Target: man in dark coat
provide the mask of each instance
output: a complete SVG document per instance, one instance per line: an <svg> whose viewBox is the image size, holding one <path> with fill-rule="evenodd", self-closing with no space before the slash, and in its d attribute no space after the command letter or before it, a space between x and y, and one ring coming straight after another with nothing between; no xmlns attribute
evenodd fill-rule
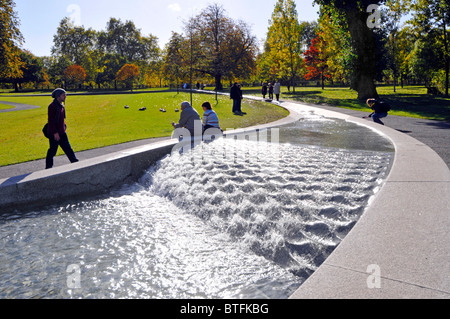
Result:
<svg viewBox="0 0 450 319"><path fill-rule="evenodd" d="M234 83L234 84L231 89L230 94L230 99L234 100L233 101L233 113L237 115L242 115L241 104L243 98L242 91L238 83Z"/></svg>
<svg viewBox="0 0 450 319"><path fill-rule="evenodd" d="M262 92L262 93L264 100L268 92L267 84L265 83L263 83Z"/></svg>

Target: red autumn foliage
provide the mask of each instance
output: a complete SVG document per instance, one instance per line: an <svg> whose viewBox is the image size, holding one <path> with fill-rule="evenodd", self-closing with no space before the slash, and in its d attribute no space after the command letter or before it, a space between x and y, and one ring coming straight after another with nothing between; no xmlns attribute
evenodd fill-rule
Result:
<svg viewBox="0 0 450 319"><path fill-rule="evenodd" d="M133 64L126 64L118 71L117 76L117 80L120 81L127 81L131 79L132 80L140 75L139 67Z"/></svg>
<svg viewBox="0 0 450 319"><path fill-rule="evenodd" d="M65 78L68 83L79 84L83 82L86 79L87 75L84 69L84 68L79 65L74 64L66 68L64 75Z"/></svg>
<svg viewBox="0 0 450 319"><path fill-rule="evenodd" d="M305 80L322 80L322 81L326 78L331 78L331 75L327 72L328 70L327 60L324 51L325 43L320 35L313 39L309 50L304 53L306 67L309 72L305 76Z"/></svg>

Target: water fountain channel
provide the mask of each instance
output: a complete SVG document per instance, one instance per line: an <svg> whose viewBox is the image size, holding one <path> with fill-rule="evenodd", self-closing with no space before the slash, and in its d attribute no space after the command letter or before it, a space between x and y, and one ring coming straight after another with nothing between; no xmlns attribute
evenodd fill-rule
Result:
<svg viewBox="0 0 450 319"><path fill-rule="evenodd" d="M37 211L8 214L0 217L0 298L287 298L319 267L353 227L388 175L395 151L390 142L370 129L347 122L306 113L300 121L271 130L264 136L261 132L239 138L226 138L198 146L191 152L168 155L147 171L137 183L122 186L108 195L50 207Z"/></svg>

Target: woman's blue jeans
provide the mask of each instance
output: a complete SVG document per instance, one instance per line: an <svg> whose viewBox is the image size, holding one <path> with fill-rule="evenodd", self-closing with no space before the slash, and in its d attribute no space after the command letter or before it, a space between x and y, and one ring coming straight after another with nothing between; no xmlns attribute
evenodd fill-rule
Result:
<svg viewBox="0 0 450 319"><path fill-rule="evenodd" d="M374 113L372 116L373 121L379 124L384 125L384 123L379 119L387 117L389 115L386 113Z"/></svg>

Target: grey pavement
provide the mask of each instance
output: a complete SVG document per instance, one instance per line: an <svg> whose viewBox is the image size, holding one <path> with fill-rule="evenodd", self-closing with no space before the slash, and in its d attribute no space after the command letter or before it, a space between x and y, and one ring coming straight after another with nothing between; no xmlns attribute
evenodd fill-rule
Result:
<svg viewBox="0 0 450 319"><path fill-rule="evenodd" d="M25 104L12 102L8 102L0 101L0 104L9 105L14 107L15 108L0 110L0 113L4 113L16 111L20 111L25 110L41 108L38 106L31 105Z"/></svg>

